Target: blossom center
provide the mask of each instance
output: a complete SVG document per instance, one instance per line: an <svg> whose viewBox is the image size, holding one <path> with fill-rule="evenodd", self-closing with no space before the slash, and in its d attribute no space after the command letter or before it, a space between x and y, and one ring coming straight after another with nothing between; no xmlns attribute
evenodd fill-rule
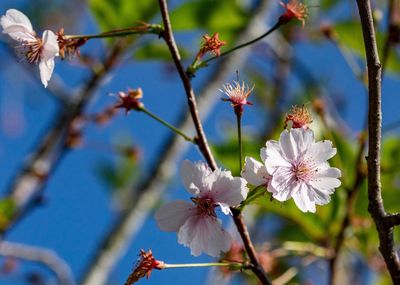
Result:
<svg viewBox="0 0 400 285"><path fill-rule="evenodd" d="M31 64L37 64L40 60L43 47L43 43L41 39L38 38L34 41L26 41L16 48L21 51L21 52L25 57L27 61Z"/></svg>
<svg viewBox="0 0 400 285"><path fill-rule="evenodd" d="M312 173L312 169L309 164L308 164L304 162L299 162L301 163L295 164L292 167L292 171L295 177L296 182L297 181L301 181L306 182L310 180Z"/></svg>
<svg viewBox="0 0 400 285"><path fill-rule="evenodd" d="M192 197L191 199L197 207L198 213L200 215L204 215L216 217L215 209L217 206L211 198Z"/></svg>

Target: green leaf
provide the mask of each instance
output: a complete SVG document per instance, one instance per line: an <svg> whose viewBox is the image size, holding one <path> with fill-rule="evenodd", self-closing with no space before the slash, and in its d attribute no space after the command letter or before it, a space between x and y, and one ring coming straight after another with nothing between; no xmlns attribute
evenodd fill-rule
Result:
<svg viewBox="0 0 400 285"><path fill-rule="evenodd" d="M339 23L335 25L335 30L339 36L339 40L341 44L342 44L354 52L358 56L365 60L365 49L363 41L363 36L361 28L359 21L352 21L350 22L345 22ZM400 73L400 55L393 51L391 51L388 60L386 70L393 73ZM377 43L380 50L382 49L385 37L382 32L378 31L377 30L376 35Z"/></svg>
<svg viewBox="0 0 400 285"><path fill-rule="evenodd" d="M137 177L138 169L136 160L129 159L124 157L119 160L116 165L109 162L104 162L100 164L97 168L98 172L105 182L109 185L110 189L114 191L117 190L126 190L135 181Z"/></svg>
<svg viewBox="0 0 400 285"><path fill-rule="evenodd" d="M174 30L190 30L202 28L216 32L238 30L247 22L247 15L241 7L237 3L237 1L225 0L197 0L195 1L187 1L176 9L171 14L171 23Z"/></svg>
<svg viewBox="0 0 400 285"><path fill-rule="evenodd" d="M104 32L105 31L129 27L137 25L137 21L149 21L158 11L158 3L154 0L139 0L131 1L109 0L89 0L88 5L91 12L99 25L100 29Z"/></svg>
<svg viewBox="0 0 400 285"><path fill-rule="evenodd" d="M0 200L0 230L6 229L10 220L14 215L16 210L17 210L15 203L12 199L5 198Z"/></svg>
<svg viewBox="0 0 400 285"><path fill-rule="evenodd" d="M154 60L169 61L171 60L171 56L170 52L168 48L165 44L157 42L150 42L145 44L136 50L134 54L135 59L140 60ZM183 49L181 47L180 52L182 59L186 59L188 57L188 53Z"/></svg>

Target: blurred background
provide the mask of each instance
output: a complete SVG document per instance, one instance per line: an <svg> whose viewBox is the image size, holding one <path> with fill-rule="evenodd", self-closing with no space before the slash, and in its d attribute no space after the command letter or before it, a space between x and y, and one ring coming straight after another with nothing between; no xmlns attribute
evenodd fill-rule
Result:
<svg viewBox="0 0 400 285"><path fill-rule="evenodd" d="M155 257L168 263L213 262L206 254L194 259L189 249L178 244L176 234L161 232L155 224L154 213L158 206L170 200L191 198L183 187L178 174L182 159L201 160L201 155L195 148L143 113L132 111L127 115L121 110L111 116L106 111L116 103L116 97L111 95L129 88L142 88L144 96L142 101L149 110L190 134L195 135L188 115L184 90L164 42L155 35L132 36L119 40L92 39L80 48L80 55L56 61L55 71L47 89L42 86L37 68L18 58L15 53L15 43L3 33L0 39L0 186L2 196L0 203L0 227L3 232L3 243L0 247L0 284L123 284L136 262L140 249L151 249ZM323 1L305 1L310 9L304 29L298 21L291 22L258 43L211 62L208 67L198 71L192 81L207 135L220 165L238 175L237 156L236 120L229 104L220 100L224 95L218 90L225 83L239 78L256 87L250 98L254 105L245 109L243 123L245 155L259 159L259 151L267 139L277 139L283 127L284 117L293 105L305 105L314 115L312 127L319 139L331 139L339 152L330 164L342 170L342 186L336 190L329 205L318 208L316 214L302 214L292 202L279 203L264 196L247 209L246 217L264 267L276 284L326 284L334 276L336 284L390 284L384 264L378 252L375 227L367 211L365 176L365 132L367 104L365 64L361 30L355 1ZM202 35L218 32L221 39L229 44L222 51L263 34L273 25L284 11L278 1L232 0L170 0L172 24L185 66L191 64L201 44ZM96 0L44 1L2 0L0 6L2 16L10 8L18 9L29 17L38 36L46 29L57 30L64 28L66 34L90 34L138 25L139 21L161 23L157 0L122 1ZM385 204L388 210L399 210L400 161L399 135L400 6L397 0L372 1L381 58L384 65L383 92L383 184ZM139 280L140 284L256 284L251 274L198 268L155 271L148 280ZM238 242L229 254L237 259L244 258ZM224 224L236 235L229 218L223 217Z"/></svg>

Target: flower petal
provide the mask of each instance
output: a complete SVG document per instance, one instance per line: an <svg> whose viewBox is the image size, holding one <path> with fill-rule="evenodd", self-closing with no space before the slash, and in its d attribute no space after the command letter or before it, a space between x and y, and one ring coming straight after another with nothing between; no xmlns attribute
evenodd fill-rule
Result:
<svg viewBox="0 0 400 285"><path fill-rule="evenodd" d="M202 189L209 188L209 181L207 178L212 172L210 168L203 162L192 163L188 160L185 160L182 165L180 175L181 173L182 180L185 186L186 190L190 193L194 195L198 195Z"/></svg>
<svg viewBox="0 0 400 285"><path fill-rule="evenodd" d="M241 173L241 176L245 179L246 179L248 183L253 185L256 186L263 185L267 185L271 177L266 170L265 165L256 160L250 157L246 157L245 160L245 164L244 168Z"/></svg>
<svg viewBox="0 0 400 285"><path fill-rule="evenodd" d="M318 169L318 172L315 173L313 178L311 179L309 183L315 188L320 189L325 191L333 189L339 187L341 183L339 179L338 179L341 175L341 174L340 170L334 167L330 167L326 169Z"/></svg>
<svg viewBox="0 0 400 285"><path fill-rule="evenodd" d="M297 135L297 132L296 132L284 130L280 135L279 144L284 156L287 160L291 161L296 159L298 155L298 147L295 140L293 136L293 133Z"/></svg>
<svg viewBox="0 0 400 285"><path fill-rule="evenodd" d="M39 66L41 82L42 82L45 88L46 88L51 77L53 72L55 63L54 58L45 61L43 60L40 61Z"/></svg>
<svg viewBox="0 0 400 285"><path fill-rule="evenodd" d="M28 41L35 40L35 32L34 32L30 21L26 15L19 11L15 9L10 9L6 11L6 15L2 16L0 20L0 23L3 29L3 33L9 34L9 36L18 41Z"/></svg>
<svg viewBox="0 0 400 285"><path fill-rule="evenodd" d="M273 195L274 198L280 201L285 201L289 199L291 194L295 190L299 183L297 182L296 181L294 176L290 169L281 167L276 170L272 177L271 183L270 183L272 187L277 193ZM270 191L269 187L268 190Z"/></svg>
<svg viewBox="0 0 400 285"><path fill-rule="evenodd" d="M273 176L269 188L268 186L268 191L272 193L274 199L278 200L279 201L285 201L291 198L292 193L297 190L298 190L299 186L299 183L295 183L293 179L288 179L288 177L285 173L285 172L280 171L276 171L278 172Z"/></svg>
<svg viewBox="0 0 400 285"><path fill-rule="evenodd" d="M307 152L305 156L305 159L309 158L311 159L317 164L326 162L329 159L333 157L336 153L336 148L332 148L332 142L328 140L323 140L325 141L320 141L311 145Z"/></svg>
<svg viewBox="0 0 400 285"><path fill-rule="evenodd" d="M293 191L292 197L293 197L295 203L300 210L304 212L310 212L315 213L316 210L314 198L312 194L312 192L305 183L300 183L300 187L297 191Z"/></svg>
<svg viewBox="0 0 400 285"><path fill-rule="evenodd" d="M53 32L49 30L45 30L42 37L43 45L43 47L41 53L41 58L47 60L55 57L58 56L59 52L59 47L57 39L57 37Z"/></svg>
<svg viewBox="0 0 400 285"><path fill-rule="evenodd" d="M174 231L178 231L180 227L184 224L189 217L196 214L196 210L194 205L185 201L184 201L178 200L180 201L175 201L164 205L159 208L155 214L155 218L158 226L161 230L170 232Z"/></svg>
<svg viewBox="0 0 400 285"><path fill-rule="evenodd" d="M59 49L56 35L52 31L46 30L43 34L42 40L43 42L43 48L41 53L41 57L39 65L40 75L41 80L44 86L47 87L49 81L52 75L55 65L54 58L58 55Z"/></svg>
<svg viewBox="0 0 400 285"><path fill-rule="evenodd" d="M221 221L214 217L206 216L191 216L180 229L178 233L178 242L191 249L191 254L198 257L203 252L213 257L217 257L221 254L219 253L228 251L231 245L231 235L222 228Z"/></svg>
<svg viewBox="0 0 400 285"><path fill-rule="evenodd" d="M278 142L276 141L271 140L266 142L266 148L262 148L260 154L262 158L265 158L264 163L267 171L271 176L274 173L277 167L291 167L291 165L283 154L280 146Z"/></svg>
<svg viewBox="0 0 400 285"><path fill-rule="evenodd" d="M215 203L221 203L226 204L230 206L236 206L240 204L247 196L248 191L247 184L246 180L242 178L238 177L233 177L230 171L223 171L220 169L216 169L210 176L210 180L214 181L209 192L203 192L200 194L206 196L210 195L213 199Z"/></svg>
<svg viewBox="0 0 400 285"><path fill-rule="evenodd" d="M312 188L313 196L316 204L320 205L324 205L330 202L331 198L330 199L330 194L332 194L334 190L333 188L331 191L322 191L318 189L311 186Z"/></svg>

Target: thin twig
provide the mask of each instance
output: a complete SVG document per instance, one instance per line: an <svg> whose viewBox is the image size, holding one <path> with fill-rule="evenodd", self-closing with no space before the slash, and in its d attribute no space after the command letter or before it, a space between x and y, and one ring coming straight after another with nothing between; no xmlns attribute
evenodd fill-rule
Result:
<svg viewBox="0 0 400 285"><path fill-rule="evenodd" d="M368 145L369 145L367 162L368 168L368 209L376 225L379 237L379 249L385 261L394 284L400 284L400 264L399 257L395 249L393 234L393 227L389 227L384 221L387 214L384 208L381 190L380 172L381 154L381 126L382 122L381 99L381 70L382 66L379 60L370 1L358 0L357 1L362 28L367 61L368 73L369 105L368 118L368 132L369 130Z"/></svg>
<svg viewBox="0 0 400 285"><path fill-rule="evenodd" d="M58 280L60 285L76 285L71 270L66 262L53 251L48 249L34 246L30 246L23 244L11 242L3 241L0 244L0 256L9 257L38 263L42 264L50 269L56 276Z"/></svg>
<svg viewBox="0 0 400 285"><path fill-rule="evenodd" d="M397 214L390 214L385 217L385 222L387 227L391 227L398 226L400 225L400 213L395 213Z"/></svg>
<svg viewBox="0 0 400 285"><path fill-rule="evenodd" d="M118 60L126 45L124 42L119 42L112 50L104 62L103 68L94 74L75 98L74 102L66 107L57 117L54 124L50 129L46 131L41 142L37 148L30 156L30 158L26 163L22 170L17 176L10 187L8 198L12 200L16 207L16 213L8 222L8 227L4 231L9 229L28 211L36 206L38 201L49 177L68 150L65 142L67 129L73 120L80 115L86 105L94 93L95 90L105 76Z"/></svg>
<svg viewBox="0 0 400 285"><path fill-rule="evenodd" d="M169 49L178 72L182 81L187 96L188 104L194 125L196 130L197 136L196 140L202 153L204 156L207 162L212 169L216 169L217 167L215 160L210 150L202 125L200 120L195 96L191 83L190 79L186 73L184 68L181 62L181 57L174 38L170 21L168 11L166 0L159 0L160 8L164 25L164 31L161 35L164 39Z"/></svg>

